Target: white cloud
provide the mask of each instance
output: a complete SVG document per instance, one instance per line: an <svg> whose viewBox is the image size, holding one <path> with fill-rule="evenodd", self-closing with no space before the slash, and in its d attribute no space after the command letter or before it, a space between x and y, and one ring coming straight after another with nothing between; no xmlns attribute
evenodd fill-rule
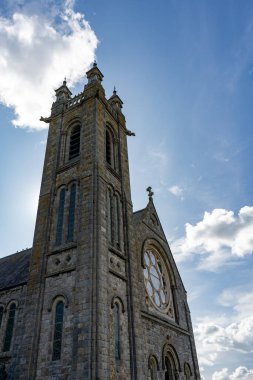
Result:
<svg viewBox="0 0 253 380"><path fill-rule="evenodd" d="M252 313L253 296L253 292L234 288L224 289L223 291L220 295L218 299L219 304L220 304L225 307L232 307L233 309L237 314L240 319L242 319L251 315Z"/></svg>
<svg viewBox="0 0 253 380"><path fill-rule="evenodd" d="M227 368L224 368L220 371L215 371L212 377L212 380L238 380L236 379L243 380L253 380L253 370L250 370L245 367L241 366L237 368L236 368L234 372L230 374Z"/></svg>
<svg viewBox="0 0 253 380"><path fill-rule="evenodd" d="M195 254L201 255L201 261L198 268L213 270L217 268L228 261L236 260L252 253L253 249L253 207L246 206L241 208L237 217L234 212L223 209L215 209L211 212L205 212L203 219L194 225L186 223L186 236L175 241L172 245L172 249L178 261L182 261L187 259Z"/></svg>
<svg viewBox="0 0 253 380"><path fill-rule="evenodd" d="M253 316L251 315L241 319L239 314L234 316L234 320L232 323L230 318L224 316L216 317L211 316L200 319L198 323L194 327L194 331L200 366L214 366L220 354L232 355L233 352L235 355L242 354L251 354L253 351Z"/></svg>
<svg viewBox="0 0 253 380"><path fill-rule="evenodd" d="M60 14L47 15L26 13L25 9L14 13L11 18L0 17L0 101L5 105L14 109L15 117L13 124L18 127L25 127L41 129L47 126L39 120L40 116L48 116L53 98L54 88L58 87L66 75L70 86L78 82L84 74L95 57L95 52L98 42L97 37L82 14L73 11L73 1L63 1L64 7Z"/></svg>
<svg viewBox="0 0 253 380"><path fill-rule="evenodd" d="M173 186L169 188L168 189L170 193L177 197L181 197L179 198L183 199L182 194L183 194L183 190L180 186L176 185Z"/></svg>

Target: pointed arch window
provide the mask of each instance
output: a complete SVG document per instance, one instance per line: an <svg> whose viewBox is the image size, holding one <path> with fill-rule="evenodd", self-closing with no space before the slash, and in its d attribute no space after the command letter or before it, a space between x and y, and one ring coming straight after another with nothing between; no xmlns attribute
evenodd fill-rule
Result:
<svg viewBox="0 0 253 380"><path fill-rule="evenodd" d="M79 156L80 150L80 132L81 130L80 125L76 125L78 126L73 127L71 131L70 137L69 152L69 160Z"/></svg>
<svg viewBox="0 0 253 380"><path fill-rule="evenodd" d="M109 131L107 129L106 132L106 160L108 164L112 165L113 163L113 146L112 137Z"/></svg>
<svg viewBox="0 0 253 380"><path fill-rule="evenodd" d="M16 304L14 303L12 303L9 308L9 310L7 322L5 335L4 340L3 351L5 352L10 351L13 334L15 320L16 308Z"/></svg>
<svg viewBox="0 0 253 380"><path fill-rule="evenodd" d="M76 185L75 183L71 185L70 193L69 210L68 226L68 230L67 241L69 241L69 242L74 240L74 231L75 219L76 193Z"/></svg>
<svg viewBox="0 0 253 380"><path fill-rule="evenodd" d="M116 360L120 360L121 358L121 342L120 323L120 308L118 303L116 302L114 305L113 311L114 317L114 328L115 346L115 358Z"/></svg>
<svg viewBox="0 0 253 380"><path fill-rule="evenodd" d="M65 189L61 189L60 194L59 201L58 214L56 232L56 245L60 245L62 242L63 228L64 216L65 198Z"/></svg>
<svg viewBox="0 0 253 380"><path fill-rule="evenodd" d="M106 129L105 138L106 159L106 161L114 170L118 171L118 148L117 141L114 134L111 129L112 128L107 127Z"/></svg>
<svg viewBox="0 0 253 380"><path fill-rule="evenodd" d="M185 380L190 380L191 376L191 371L190 367L188 363L185 363L184 370L184 372Z"/></svg>
<svg viewBox="0 0 253 380"><path fill-rule="evenodd" d="M112 194L112 190L109 188L107 192L107 219L108 237L111 244L113 240L113 205L112 201L113 197Z"/></svg>
<svg viewBox="0 0 253 380"><path fill-rule="evenodd" d="M3 306L0 306L0 328L1 328L3 316L4 310Z"/></svg>
<svg viewBox="0 0 253 380"><path fill-rule="evenodd" d="M115 202L115 236L115 240L117 248L120 248L120 239L121 221L120 214L121 216L120 209L120 201L118 195L116 194L114 198Z"/></svg>
<svg viewBox="0 0 253 380"><path fill-rule="evenodd" d="M155 357L153 356L151 356L149 360L149 365L151 380L157 380L157 361Z"/></svg>
<svg viewBox="0 0 253 380"><path fill-rule="evenodd" d="M55 312L54 328L53 345L53 354L52 359L53 361L60 360L61 356L62 341L63 325L64 309L64 305L63 301L59 301L56 305Z"/></svg>

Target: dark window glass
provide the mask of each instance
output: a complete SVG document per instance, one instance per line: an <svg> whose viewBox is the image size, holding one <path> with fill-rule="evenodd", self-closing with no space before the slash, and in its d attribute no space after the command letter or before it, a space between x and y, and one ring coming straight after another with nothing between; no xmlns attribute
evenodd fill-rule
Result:
<svg viewBox="0 0 253 380"><path fill-rule="evenodd" d="M121 224L120 215L120 202L118 196L115 196L115 234L116 244L117 248L120 248L120 228Z"/></svg>
<svg viewBox="0 0 253 380"><path fill-rule="evenodd" d="M114 305L114 317L115 335L115 358L116 360L120 360L121 358L121 351L120 332L120 311L119 306L116 302Z"/></svg>
<svg viewBox="0 0 253 380"><path fill-rule="evenodd" d="M1 305L0 310L0 329L1 327L3 316L4 309Z"/></svg>
<svg viewBox="0 0 253 380"><path fill-rule="evenodd" d="M69 241L73 241L74 237L74 232L75 216L75 212L76 194L76 184L73 184L71 187L70 195L69 212L68 227L68 231L67 240Z"/></svg>
<svg viewBox="0 0 253 380"><path fill-rule="evenodd" d="M69 155L69 160L78 156L80 152L80 126L77 126L72 129L70 137Z"/></svg>
<svg viewBox="0 0 253 380"><path fill-rule="evenodd" d="M171 364L169 359L166 357L165 361L166 367L165 380L174 380L174 378Z"/></svg>
<svg viewBox="0 0 253 380"><path fill-rule="evenodd" d="M112 205L112 194L110 189L108 189L107 198L108 196L107 203L107 209L108 207L107 214L108 231L108 235L110 243L112 243L112 212L113 214Z"/></svg>
<svg viewBox="0 0 253 380"><path fill-rule="evenodd" d="M106 160L111 166L112 164L112 155L111 138L110 134L107 130L106 132Z"/></svg>
<svg viewBox="0 0 253 380"><path fill-rule="evenodd" d="M59 206L58 211L58 215L56 233L56 245L60 245L62 242L63 224L64 218L64 214L65 196L65 189L62 189L60 193Z"/></svg>
<svg viewBox="0 0 253 380"><path fill-rule="evenodd" d="M61 356L62 337L63 325L64 305L63 301L59 301L56 306L55 315L54 331L53 346L53 354L52 359L53 361L58 360L60 360Z"/></svg>
<svg viewBox="0 0 253 380"><path fill-rule="evenodd" d="M10 306L9 311L6 329L4 341L3 351L5 352L10 350L13 333L15 318L16 306L13 302Z"/></svg>
<svg viewBox="0 0 253 380"><path fill-rule="evenodd" d="M151 371L151 380L157 380L157 367L156 363L154 359L152 359L151 364L150 373Z"/></svg>

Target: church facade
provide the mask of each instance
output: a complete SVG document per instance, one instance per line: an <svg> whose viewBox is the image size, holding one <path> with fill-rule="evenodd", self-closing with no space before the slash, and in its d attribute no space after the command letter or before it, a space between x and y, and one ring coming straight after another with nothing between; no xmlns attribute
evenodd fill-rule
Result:
<svg viewBox="0 0 253 380"><path fill-rule="evenodd" d="M190 314L185 290L154 206L151 187L147 189L149 200L145 209L133 213L130 187L127 140L133 133L127 129L122 111L122 101L116 92L107 100L102 84L103 75L95 63L87 73L88 82L82 93L73 97L65 81L57 91L50 117L41 119L49 124L48 138L32 249L24 250L0 260L0 379L25 380L89 380L181 380L200 379L199 371Z"/></svg>

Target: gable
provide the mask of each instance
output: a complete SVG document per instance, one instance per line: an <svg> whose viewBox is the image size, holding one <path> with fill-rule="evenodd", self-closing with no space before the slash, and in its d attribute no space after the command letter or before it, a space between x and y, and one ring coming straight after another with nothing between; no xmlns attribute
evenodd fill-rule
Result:
<svg viewBox="0 0 253 380"><path fill-rule="evenodd" d="M161 238L166 241L167 241L166 237L161 224L156 210L152 199L150 199L148 204L146 208L138 211L134 212L133 216L133 220L136 227L141 223L143 223L151 230Z"/></svg>

